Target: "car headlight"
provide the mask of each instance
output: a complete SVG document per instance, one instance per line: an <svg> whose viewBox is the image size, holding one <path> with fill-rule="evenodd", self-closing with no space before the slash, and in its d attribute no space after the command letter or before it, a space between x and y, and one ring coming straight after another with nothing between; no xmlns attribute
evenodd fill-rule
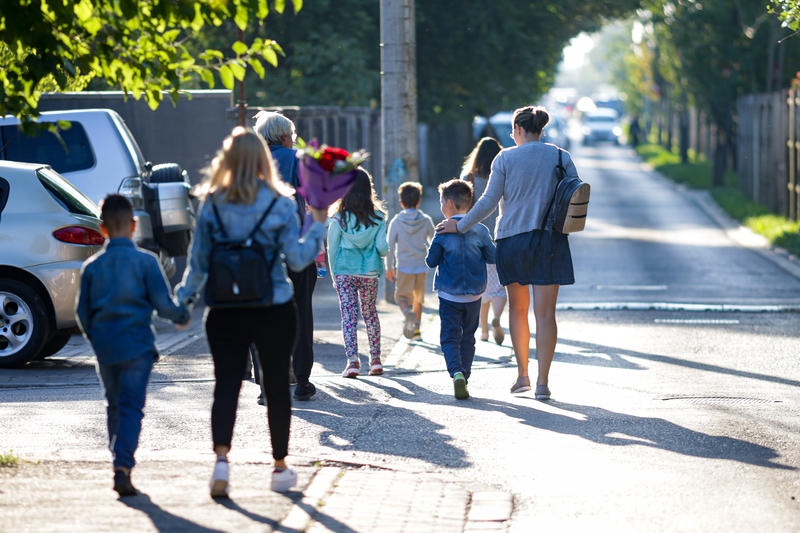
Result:
<svg viewBox="0 0 800 533"><path fill-rule="evenodd" d="M622 134L622 129L619 127L615 126L612 130L613 134L616 136L621 136Z"/></svg>

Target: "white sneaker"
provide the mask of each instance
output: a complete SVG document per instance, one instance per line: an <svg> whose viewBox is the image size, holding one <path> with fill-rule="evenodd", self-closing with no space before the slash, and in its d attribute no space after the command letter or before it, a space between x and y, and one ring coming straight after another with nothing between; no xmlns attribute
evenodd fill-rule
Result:
<svg viewBox="0 0 800 533"><path fill-rule="evenodd" d="M210 494L212 498L223 498L228 497L229 489L229 465L227 461L216 461L210 483Z"/></svg>
<svg viewBox="0 0 800 533"><path fill-rule="evenodd" d="M278 492L286 492L296 484L297 480L297 475L295 471L289 468L280 471L274 470L272 474L271 485L271 490Z"/></svg>

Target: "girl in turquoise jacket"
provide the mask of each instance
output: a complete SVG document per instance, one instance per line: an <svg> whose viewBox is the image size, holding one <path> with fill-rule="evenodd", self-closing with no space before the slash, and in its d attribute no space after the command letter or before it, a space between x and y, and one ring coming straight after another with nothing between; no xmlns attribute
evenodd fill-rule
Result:
<svg viewBox="0 0 800 533"><path fill-rule="evenodd" d="M376 307L378 281L383 271L383 259L388 250L386 235L386 216L376 196L371 177L365 170L359 168L357 176L350 190L342 199L337 213L330 219L328 229L328 255L332 277L339 297L346 357L348 361L342 377L355 378L360 374L357 339L357 328L359 313L364 317L370 349L370 375L379 375L383 373L380 354L380 325Z"/></svg>

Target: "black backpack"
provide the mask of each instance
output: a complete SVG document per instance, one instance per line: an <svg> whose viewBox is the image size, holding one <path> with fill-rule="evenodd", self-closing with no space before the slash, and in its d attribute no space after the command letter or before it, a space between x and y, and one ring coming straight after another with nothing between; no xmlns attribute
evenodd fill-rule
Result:
<svg viewBox="0 0 800 533"><path fill-rule="evenodd" d="M558 175L558 180L555 192L543 219L543 229L547 231L553 231L566 234L584 230L590 194L590 185L577 177L567 177L565 168L562 161L562 150L558 147L558 164L556 168Z"/></svg>
<svg viewBox="0 0 800 533"><path fill-rule="evenodd" d="M216 205L212 202L212 209L223 236L222 240L213 242L209 258L208 277L205 290L206 304L210 307L248 307L272 305L273 287L271 272L278 254L276 250L270 261L266 259L263 246L254 238L257 232L278 199L276 195L246 238L239 240L231 240L223 225Z"/></svg>

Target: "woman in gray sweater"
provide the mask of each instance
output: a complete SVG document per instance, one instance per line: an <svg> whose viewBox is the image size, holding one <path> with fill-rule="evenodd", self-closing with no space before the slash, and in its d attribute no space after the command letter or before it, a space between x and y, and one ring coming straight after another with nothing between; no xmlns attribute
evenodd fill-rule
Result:
<svg viewBox="0 0 800 533"><path fill-rule="evenodd" d="M497 245L497 267L499 279L508 291L510 332L519 375L511 388L512 394L531 390L528 368L530 333L528 314L530 306L529 284L533 286L533 303L536 326L536 347L538 373L535 397L542 400L549 399L548 376L557 341L556 304L560 285L574 284L573 266L566 234L541 230L543 218L555 191L557 181L558 147L540 142L541 133L550 118L544 108L529 106L514 110L511 135L517 146L503 150L493 161L488 184L484 193L467 214L457 222L451 219L440 223L436 230L443 232L463 232L492 213L499 204L499 214L495 229ZM576 176L577 172L569 154L563 152L563 163L568 176Z"/></svg>

